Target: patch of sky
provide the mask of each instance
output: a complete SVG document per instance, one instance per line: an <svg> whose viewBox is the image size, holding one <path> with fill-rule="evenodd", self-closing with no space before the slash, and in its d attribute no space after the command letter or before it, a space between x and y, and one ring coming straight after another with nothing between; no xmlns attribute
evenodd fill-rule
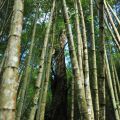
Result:
<svg viewBox="0 0 120 120"><path fill-rule="evenodd" d="M66 66L67 68L71 68L71 63L69 51L68 43L66 43L64 51L65 53L65 60Z"/></svg>

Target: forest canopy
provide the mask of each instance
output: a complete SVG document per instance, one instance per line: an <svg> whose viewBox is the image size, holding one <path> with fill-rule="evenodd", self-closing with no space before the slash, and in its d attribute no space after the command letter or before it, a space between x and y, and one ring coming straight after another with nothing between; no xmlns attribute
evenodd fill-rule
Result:
<svg viewBox="0 0 120 120"><path fill-rule="evenodd" d="M120 1L118 0L0 0L0 74L0 120L120 120Z"/></svg>

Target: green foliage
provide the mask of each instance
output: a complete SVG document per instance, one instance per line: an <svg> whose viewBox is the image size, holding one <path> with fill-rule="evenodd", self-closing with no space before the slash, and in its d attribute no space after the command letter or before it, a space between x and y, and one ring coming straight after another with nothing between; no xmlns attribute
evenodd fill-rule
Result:
<svg viewBox="0 0 120 120"><path fill-rule="evenodd" d="M39 18L37 22L37 27L33 52L30 69L31 73L29 77L30 81L30 82L29 86L27 90L26 97L25 106L23 111L25 112L23 115L23 120L27 120L29 112L29 109L31 105L32 98L34 94L35 86L35 82L37 78L39 65L40 59L41 50L43 45L43 42L47 26L49 21L48 21L50 13L50 11L52 0L24 0L24 7L25 7L24 11L23 30L21 40L22 38L21 45L21 62L20 62L25 68L25 63L24 65L25 59L28 55L29 47L31 43L31 36L33 28L34 19L36 10L35 9L39 4L40 8L39 13ZM4 7L0 9L0 58L0 63L1 63L8 41L10 25L11 17L10 15L12 11L13 5L13 0L9 0L10 2L11 3L5 2L5 3ZM63 17L61 1L55 0L58 2L57 9L57 16L55 21L56 25L55 38L55 42L54 46L55 50L58 48L59 44L59 37L61 30L65 29L65 27ZM69 113L71 105L70 107L71 95L70 97L71 91L71 86L72 74L70 57L68 47L67 45L65 52L66 62L67 75L68 83L67 83L69 88L68 93L68 103ZM92 18L91 17L89 11L89 0L82 0L82 4L85 17L87 33L88 43L89 50L91 49L90 34L90 24L89 24ZM120 58L120 54L116 48L116 47L112 41L113 41L113 39L108 31L106 29L106 35L105 40L106 38L106 44L108 44L108 40L111 44L112 48L112 55L116 65L119 72L120 74L120 61L119 63ZM76 41L75 20L75 16L74 1L72 0L67 0L68 9L72 27L73 29L74 40L76 47L77 45ZM98 52L99 29L98 12L95 3L94 4L94 14L95 34L96 45L97 55L97 63L99 63ZM49 84L48 96L47 94L46 117L50 116L49 115L50 107L52 99L51 86L51 81ZM115 7L116 4L119 4L113 0L107 0L111 5ZM110 98L107 97L107 101L110 101ZM108 106L109 108L111 107L110 102ZM88 55L91 56L91 50ZM109 47L107 47L108 51L109 53ZM118 17L120 17L120 14L118 14ZM82 29L81 26L80 24L80 29ZM8 10L6 9L8 6ZM2 23L7 23L5 24Z"/></svg>

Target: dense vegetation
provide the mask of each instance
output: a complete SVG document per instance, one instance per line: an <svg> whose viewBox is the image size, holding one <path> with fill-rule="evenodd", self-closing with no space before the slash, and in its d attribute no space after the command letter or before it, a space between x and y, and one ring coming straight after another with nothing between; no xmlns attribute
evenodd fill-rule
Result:
<svg viewBox="0 0 120 120"><path fill-rule="evenodd" d="M1 0L0 3L0 73L0 120L120 120L120 1L118 0Z"/></svg>

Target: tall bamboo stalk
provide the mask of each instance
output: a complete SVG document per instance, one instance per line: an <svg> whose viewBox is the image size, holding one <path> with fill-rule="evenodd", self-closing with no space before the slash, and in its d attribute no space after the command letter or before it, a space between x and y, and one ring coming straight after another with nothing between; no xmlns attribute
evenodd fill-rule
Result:
<svg viewBox="0 0 120 120"><path fill-rule="evenodd" d="M40 118L40 114L41 110L40 112L41 108L41 103L43 96L44 92L43 94L44 90L44 86L46 78L45 77L46 72L47 68L47 62L46 60L43 73L42 77L43 75L40 88L39 96L38 100L39 98L38 102L38 106L36 116L36 120L39 120ZM46 56L48 56L47 54ZM46 57L46 59L47 59L47 58Z"/></svg>
<svg viewBox="0 0 120 120"><path fill-rule="evenodd" d="M104 120L106 119L105 116L105 47L104 32L104 0L99 0L99 60L100 58L99 63L99 77L98 75L99 79L99 118L100 120Z"/></svg>
<svg viewBox="0 0 120 120"><path fill-rule="evenodd" d="M25 76L23 81L23 85L21 89L20 102L19 100L18 107L16 116L16 120L20 120L22 112L22 110L24 102L25 93L27 88L28 82L29 84L29 80L30 68L31 68L30 64L32 56L32 53L34 45L36 30L37 23L39 8L39 6L37 6L36 11L34 23L32 34L31 43L29 51L28 58L26 65Z"/></svg>
<svg viewBox="0 0 120 120"><path fill-rule="evenodd" d="M44 120L45 110L46 103L47 95L48 87L49 81L50 77L49 79L50 73L51 63L53 48L53 43L52 43L49 54L48 58L48 62L46 74L46 78L44 79L46 79L44 84L44 88L43 95L40 107L40 119L38 120Z"/></svg>
<svg viewBox="0 0 120 120"><path fill-rule="evenodd" d="M52 58L53 49L55 37L55 25L53 22L53 27L51 39L51 43L49 47L50 47L50 49L48 53L49 54L48 57L47 63L45 71L45 81L44 79L42 84L41 82L42 87L41 88L41 92L39 96L38 108L36 116L36 120L40 120L40 116L42 120L43 119L44 119L45 110L46 102L47 93L48 89L49 79L50 79L49 74L51 73L49 73L51 68L51 64Z"/></svg>
<svg viewBox="0 0 120 120"><path fill-rule="evenodd" d="M50 30L53 20L53 14L54 16L53 12L54 14L56 0L53 0L52 9L51 10L51 14L48 26L47 27L47 28L44 40L42 52L40 57L39 70L38 78L37 78L35 86L36 87L35 92L35 94L33 98L33 105L32 105L29 117L29 120L34 120L36 110L38 102L39 94L40 90L41 82L43 71L45 59L46 52L48 41Z"/></svg>
<svg viewBox="0 0 120 120"><path fill-rule="evenodd" d="M77 54L78 62L81 75L81 78L83 82L82 84L84 87L84 80L83 67L83 60L82 62L83 56L83 46L81 34L80 28L79 15L77 1L75 0L75 11L76 9L75 17L76 25L77 39L77 51L78 49Z"/></svg>
<svg viewBox="0 0 120 120"><path fill-rule="evenodd" d="M74 78L72 78L71 89L72 90L71 95L71 120L74 120L74 113L75 105L74 107L75 101L74 102L75 94L75 83Z"/></svg>
<svg viewBox="0 0 120 120"><path fill-rule="evenodd" d="M117 86L118 92L119 98L120 96L120 81L119 80L117 71L115 65L113 65L115 75Z"/></svg>
<svg viewBox="0 0 120 120"><path fill-rule="evenodd" d="M112 80L113 88L116 102L116 105L119 113L120 115L120 105L119 107L120 103L118 95L116 82L115 78L115 74L114 71L115 73L113 66L114 62L113 64L113 59L111 55L110 60L111 66Z"/></svg>
<svg viewBox="0 0 120 120"><path fill-rule="evenodd" d="M68 39L68 44L70 52L70 57L71 59L73 72L75 81L76 81L75 83L77 87L78 92L77 94L79 107L81 111L81 113L80 113L82 117L82 119L87 120L89 120L88 114L86 101L85 98L85 93L84 88L83 88L81 79L80 74L78 63L76 54L75 49L73 37L72 32L71 25L70 23L67 9L66 2L65 0L62 0L63 6L63 10L65 23L67 32L68 32L68 37L67 35Z"/></svg>
<svg viewBox="0 0 120 120"><path fill-rule="evenodd" d="M99 105L98 90L98 86L97 71L96 59L96 55L95 40L94 25L93 9L93 0L90 0L90 14L91 18L90 22L91 28L91 41L92 55L92 82L93 96L93 102L94 110L95 120L99 120Z"/></svg>
<svg viewBox="0 0 120 120"><path fill-rule="evenodd" d="M9 38L7 48L7 52L8 50L6 57L5 64L5 68L3 72L2 78L2 82L0 88L0 120L15 120L15 119L16 101L18 85L19 84L18 79L18 71L20 55L20 51L21 37L22 28L23 14L23 7L24 3L23 0L14 0L14 4L12 17L10 30L9 34Z"/></svg>
<svg viewBox="0 0 120 120"><path fill-rule="evenodd" d="M86 29L84 17L82 6L81 1L79 0L77 0L79 13L81 18L82 31L83 45L83 53L84 67L84 82L85 88L86 98L88 109L88 111L89 119L94 120L94 115L92 101L91 92L90 87L89 74L89 70L88 55L88 48L87 44Z"/></svg>

